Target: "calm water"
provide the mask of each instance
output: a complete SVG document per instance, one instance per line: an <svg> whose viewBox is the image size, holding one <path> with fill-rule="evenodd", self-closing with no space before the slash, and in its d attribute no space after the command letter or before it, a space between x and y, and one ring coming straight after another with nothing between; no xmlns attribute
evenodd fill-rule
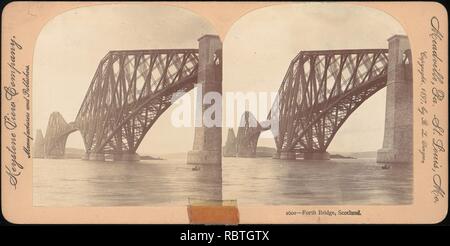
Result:
<svg viewBox="0 0 450 246"><path fill-rule="evenodd" d="M282 161L269 158L223 158L222 183L220 170L202 168L195 172L190 165L186 165L184 159L142 161L134 163L92 162L69 159L58 160L46 159L34 159L33 181L33 202L35 206L135 206L173 204L186 205L188 197L201 198L210 197L222 193L224 199L238 199L238 204L297 205L379 204L408 204L412 202L412 164L393 164L390 169L384 169L372 159L344 159L325 161Z"/></svg>

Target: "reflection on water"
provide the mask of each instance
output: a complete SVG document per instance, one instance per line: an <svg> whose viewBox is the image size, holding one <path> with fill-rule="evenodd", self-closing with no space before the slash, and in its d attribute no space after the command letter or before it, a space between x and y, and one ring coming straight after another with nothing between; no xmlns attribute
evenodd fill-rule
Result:
<svg viewBox="0 0 450 246"><path fill-rule="evenodd" d="M346 159L326 161L283 161L266 158L247 159L239 158L223 158L221 181L220 169L202 167L198 171L191 165L186 165L184 159L170 160L148 160L131 163L96 162L76 160L33 159L33 205L38 206L137 206L171 204L183 205L187 204L188 197L194 198L237 199L239 204L294 205L375 204L408 204L412 202L412 164L393 164L390 169L384 169L372 159Z"/></svg>

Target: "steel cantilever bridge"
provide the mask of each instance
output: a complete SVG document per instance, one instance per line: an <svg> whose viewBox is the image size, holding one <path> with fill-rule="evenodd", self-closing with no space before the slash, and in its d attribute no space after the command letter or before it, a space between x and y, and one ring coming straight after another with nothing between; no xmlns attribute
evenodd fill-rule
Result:
<svg viewBox="0 0 450 246"><path fill-rule="evenodd" d="M64 156L67 137L72 132L80 130L89 159L104 159L105 154L115 155L117 160L132 160L141 141L161 114L171 105L172 96L175 92L191 90L197 81L199 64L199 49L181 49L179 50L150 50L110 51L100 62L74 122L67 123L58 112L51 114L44 138L39 130L35 145L41 152L34 155L48 158ZM312 155L325 152L338 130L349 116L368 98L387 85L389 70L388 64L401 64L394 69L394 77L411 77L411 54L409 48L402 51L400 61L390 62L391 49L361 49L352 50L301 51L292 61L278 91L279 106L278 115L269 114L268 121L276 117L279 123L278 134L275 138L278 157L285 159L294 159L297 153ZM270 129L257 123L255 127L247 123L254 118L248 111L242 117L243 123L238 131L235 148L238 156L254 156L259 136L262 131ZM214 63L215 69L222 69L221 55L216 55ZM399 53L399 48L395 48L393 53Z"/></svg>
<svg viewBox="0 0 450 246"><path fill-rule="evenodd" d="M109 52L100 62L74 122L68 123L63 119L60 113L56 112L51 114L43 142L45 157L62 157L65 152L65 144L69 134L79 130L83 139L87 154L134 154L145 135L160 116L171 104L172 95L176 92L192 90L197 80L198 60L198 49L181 49L179 50L148 50L114 51Z"/></svg>
<svg viewBox="0 0 450 246"><path fill-rule="evenodd" d="M295 159L297 154L303 154L304 159L328 159L329 155L326 150L337 132L346 120L361 104L378 91L386 86L388 81L388 73L392 73L391 78L394 82L401 81L412 81L411 53L409 48L401 50L398 46L392 50L394 58L401 60L389 62L390 50L386 49L334 50L310 51L301 51L292 61L278 91L278 98L277 113L272 111L267 117L268 121L259 123L250 112L245 112L241 120L236 139L236 148L237 156L246 157L255 157L257 143L261 132L271 128L260 126L270 121L272 117L278 118L278 131L274 134L277 151L274 158ZM390 134L384 141L389 141ZM408 148L402 145L397 148ZM233 146L225 146L225 148L233 148ZM410 117L413 113L406 112ZM388 63L393 64L389 69ZM401 52L400 56L395 54ZM407 140L407 136L402 137Z"/></svg>
<svg viewBox="0 0 450 246"><path fill-rule="evenodd" d="M318 51L302 51L293 59L278 91L278 108L279 116L278 134L275 138L276 146L279 152L291 153L302 152L310 153L317 152L325 152L332 139L340 127L355 109L371 96L382 88L386 86L387 78L388 50L382 49L375 50L340 50ZM259 125L253 129L247 121L239 128L237 137L238 153L243 156L250 156L255 154L259 133L264 129ZM269 114L268 119L274 116Z"/></svg>

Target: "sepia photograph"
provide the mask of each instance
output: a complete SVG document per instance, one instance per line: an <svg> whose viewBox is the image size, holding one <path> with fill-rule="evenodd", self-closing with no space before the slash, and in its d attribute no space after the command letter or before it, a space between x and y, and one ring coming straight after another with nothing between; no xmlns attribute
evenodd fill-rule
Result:
<svg viewBox="0 0 450 246"><path fill-rule="evenodd" d="M224 160L224 180L232 187L227 194L238 198L239 202L274 204L318 205L383 204L408 204L412 202L412 72L410 47L408 37L401 26L394 18L379 11L364 7L325 3L272 6L253 11L237 20L226 36L224 44L224 88L245 92L260 91L275 91L278 105L272 109L271 115L263 115L255 109L249 111L250 118L257 118L260 128L248 128L241 124L241 128L236 129L236 159ZM232 168L241 169L237 174ZM231 134L228 143L233 143ZM263 136L266 131L272 133Z"/></svg>
<svg viewBox="0 0 450 246"><path fill-rule="evenodd" d="M34 144L33 205L40 206L141 206L156 204L184 204L197 200L234 200L241 204L294 205L353 204L410 204L412 199L412 86L409 41L401 26L391 17L372 9L342 5L303 4L268 7L251 12L236 21L225 37L222 62L222 42L208 22L188 11L172 7L141 7L126 5L109 5L72 10L54 18L46 25L39 36L35 53L34 125L36 134ZM196 126L199 114L202 126ZM88 26L94 16L97 22Z"/></svg>
<svg viewBox="0 0 450 246"><path fill-rule="evenodd" d="M448 117L447 99L446 32L447 21L441 18L439 6L431 4L421 17L420 5L410 3L410 16L398 4L302 3L85 3L71 2L57 5L16 3L8 8L6 20L14 20L20 8L28 8L30 21L41 24L28 38L7 23L1 28L7 31L7 43L1 48L9 54L3 62L9 70L1 70L5 105L2 142L10 159L3 159L2 188L25 199L31 216L54 210L64 222L74 221L74 217L63 218L63 210L81 214L78 221L88 222L95 215L100 222L223 224L256 223L365 223L373 218L379 223L397 222L395 215L405 210L401 221L407 221L415 210L436 206L416 221L437 220L447 206L446 200L448 178L446 162ZM414 22L405 20L405 16L417 18ZM415 29L411 23L424 23Z"/></svg>

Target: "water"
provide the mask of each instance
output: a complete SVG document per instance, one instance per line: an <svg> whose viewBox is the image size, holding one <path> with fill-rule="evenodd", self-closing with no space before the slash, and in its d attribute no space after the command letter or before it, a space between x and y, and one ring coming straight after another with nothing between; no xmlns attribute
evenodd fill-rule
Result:
<svg viewBox="0 0 450 246"><path fill-rule="evenodd" d="M57 160L53 159L33 159L33 206L153 206L173 204L186 206L188 198L220 197L221 192L224 199L237 199L239 205L251 204L268 205L355 205L408 204L412 203L412 164L392 164L390 169L384 169L373 159L339 159L327 161L284 161L267 158L223 158L221 183L220 170L203 168L198 171L192 170L193 166L185 164L185 159L161 160L148 160L132 163L95 162L70 159Z"/></svg>

